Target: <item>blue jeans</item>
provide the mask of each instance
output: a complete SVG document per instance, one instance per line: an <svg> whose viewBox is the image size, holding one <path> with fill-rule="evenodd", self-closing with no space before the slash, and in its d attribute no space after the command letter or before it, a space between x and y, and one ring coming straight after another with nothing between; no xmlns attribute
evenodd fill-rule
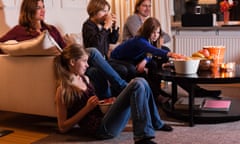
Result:
<svg viewBox="0 0 240 144"><path fill-rule="evenodd" d="M100 127L98 130L96 135L100 138L104 139L108 138L112 138L118 135L125 127L131 115L132 116L134 139L153 138L155 134L155 129L160 129L164 124L159 115L158 110L156 105L150 88L147 82L144 78L133 78L127 86L119 95L114 103L109 110L105 115L103 119Z"/></svg>
<svg viewBox="0 0 240 144"><path fill-rule="evenodd" d="M85 49L89 52L89 59L88 61L89 67L86 73L86 75L88 75L91 81L95 88L97 96L101 99L107 98L112 96L111 91L109 85L113 88L116 93L119 93L126 87L127 83L126 81L122 79L119 75L109 64L103 57L101 53L95 48L89 48Z"/></svg>

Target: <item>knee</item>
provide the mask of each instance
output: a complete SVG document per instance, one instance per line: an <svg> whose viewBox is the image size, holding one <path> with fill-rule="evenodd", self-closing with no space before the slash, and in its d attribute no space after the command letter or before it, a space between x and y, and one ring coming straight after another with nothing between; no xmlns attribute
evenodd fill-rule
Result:
<svg viewBox="0 0 240 144"><path fill-rule="evenodd" d="M100 54L100 52L94 47L88 47L90 48L86 48L86 51L89 53L90 57L93 56Z"/></svg>
<svg viewBox="0 0 240 144"><path fill-rule="evenodd" d="M141 77L137 77L133 79L132 79L130 83L134 83L135 85L144 86L148 85L147 81L143 78Z"/></svg>

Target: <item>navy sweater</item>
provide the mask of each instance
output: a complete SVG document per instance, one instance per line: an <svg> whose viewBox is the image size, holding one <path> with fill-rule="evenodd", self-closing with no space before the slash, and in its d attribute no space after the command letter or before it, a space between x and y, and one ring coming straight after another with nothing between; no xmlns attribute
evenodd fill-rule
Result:
<svg viewBox="0 0 240 144"><path fill-rule="evenodd" d="M112 51L110 56L112 59L128 61L132 62L135 64L136 64L143 60L146 56L146 54L150 53L151 54L154 56L158 56L163 58L167 58L167 54L169 51L159 48L156 47L149 43L149 42L146 38L138 36L130 39L124 42L118 46Z"/></svg>

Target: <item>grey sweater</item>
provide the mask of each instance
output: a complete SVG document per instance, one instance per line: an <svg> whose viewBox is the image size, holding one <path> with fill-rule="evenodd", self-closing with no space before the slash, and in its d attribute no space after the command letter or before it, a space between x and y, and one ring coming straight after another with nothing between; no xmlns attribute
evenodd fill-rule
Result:
<svg viewBox="0 0 240 144"><path fill-rule="evenodd" d="M123 28L123 33L122 40L125 41L135 36L138 30L143 23L141 20L141 18L136 14L129 16L126 21ZM166 43L170 41L171 39L170 37L166 32L162 31L162 34L161 34L164 40L164 43Z"/></svg>

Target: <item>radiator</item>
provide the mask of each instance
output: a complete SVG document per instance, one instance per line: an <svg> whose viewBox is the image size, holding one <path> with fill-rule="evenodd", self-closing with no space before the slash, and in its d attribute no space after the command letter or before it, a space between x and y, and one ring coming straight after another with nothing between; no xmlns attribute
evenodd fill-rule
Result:
<svg viewBox="0 0 240 144"><path fill-rule="evenodd" d="M196 52L201 49L202 49L203 46L212 45L224 45L226 48L224 59L225 62L233 62L240 63L240 36L180 36L177 35L173 37L174 51L174 52L183 54L187 56L191 56L192 54L192 53Z"/></svg>

